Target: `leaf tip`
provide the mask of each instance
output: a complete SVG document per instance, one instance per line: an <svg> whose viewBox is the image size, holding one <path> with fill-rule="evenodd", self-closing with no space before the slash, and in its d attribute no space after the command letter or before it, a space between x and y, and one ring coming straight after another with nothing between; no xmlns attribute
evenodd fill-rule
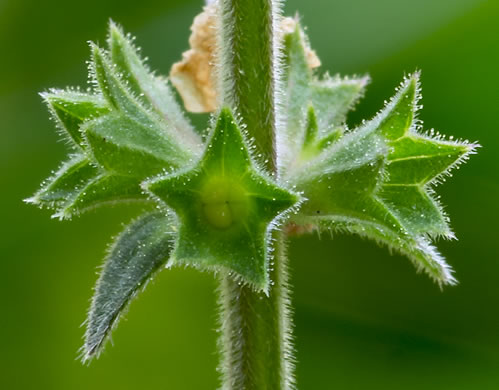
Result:
<svg viewBox="0 0 499 390"><path fill-rule="evenodd" d="M480 143L476 142L471 142L465 141L461 143L465 147L466 151L466 154L469 155L477 154L478 151L477 150L483 147L482 146Z"/></svg>
<svg viewBox="0 0 499 390"><path fill-rule="evenodd" d="M221 108L219 116L219 121L221 121L221 123L229 122L234 120L232 113L229 107L225 106Z"/></svg>
<svg viewBox="0 0 499 390"><path fill-rule="evenodd" d="M124 31L122 27L111 19L109 20L108 35L108 45L111 49L112 48L114 43L119 42L121 45L121 42L126 40Z"/></svg>
<svg viewBox="0 0 499 390"><path fill-rule="evenodd" d="M70 204L69 206L64 206L59 209L53 214L51 215L51 219L57 219L60 221L67 221L71 220L73 215L76 215L76 212L73 213L71 209L71 208Z"/></svg>
<svg viewBox="0 0 499 390"><path fill-rule="evenodd" d="M114 21L112 18L110 18L108 23L109 25L109 31L112 32L116 31L117 32L122 32L122 29L120 25L115 22Z"/></svg>
<svg viewBox="0 0 499 390"><path fill-rule="evenodd" d="M364 89L371 81L371 77L367 74L364 75L360 77L356 77L352 78L352 80L356 81L359 87L359 89Z"/></svg>
<svg viewBox="0 0 499 390"><path fill-rule="evenodd" d="M87 43L89 46L93 55L94 52L98 52L100 49L98 45L94 42L90 40L88 41L87 42Z"/></svg>

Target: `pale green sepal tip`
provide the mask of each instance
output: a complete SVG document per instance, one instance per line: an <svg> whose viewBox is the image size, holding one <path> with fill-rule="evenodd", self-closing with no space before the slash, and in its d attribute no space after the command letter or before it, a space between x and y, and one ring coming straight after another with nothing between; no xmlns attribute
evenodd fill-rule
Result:
<svg viewBox="0 0 499 390"><path fill-rule="evenodd" d="M32 197L25 200L25 202L37 205L43 207L59 211L74 200L85 186L99 174L99 170L83 155L76 155L69 161L64 163L53 176L44 181L40 190Z"/></svg>
<svg viewBox="0 0 499 390"><path fill-rule="evenodd" d="M77 146L84 149L85 147L83 138L80 129L81 126L84 122L105 114L109 112L109 108L104 100L101 96L81 92L77 90L61 90L51 89L50 91L41 93L41 96L48 106L59 127L70 140L73 146Z"/></svg>
<svg viewBox="0 0 499 390"><path fill-rule="evenodd" d="M140 122L145 126L149 125L156 126L154 115L144 107L128 86L122 75L118 73L116 68L109 58L108 53L93 43L90 43L92 55L93 74L92 74L99 91L113 108L118 111L131 118Z"/></svg>

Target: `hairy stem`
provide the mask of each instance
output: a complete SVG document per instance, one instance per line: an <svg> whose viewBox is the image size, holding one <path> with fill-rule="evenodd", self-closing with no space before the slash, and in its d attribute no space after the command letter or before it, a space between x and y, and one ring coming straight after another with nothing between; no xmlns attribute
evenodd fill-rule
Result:
<svg viewBox="0 0 499 390"><path fill-rule="evenodd" d="M279 14L277 2L273 0L221 0L219 10L219 44L220 80L221 104L228 106L241 117L241 121L257 148L258 152L269 172L274 173L276 164L275 147L275 129L276 121L275 90L276 82L275 77L276 55L276 21Z"/></svg>
<svg viewBox="0 0 499 390"><path fill-rule="evenodd" d="M274 261L269 265L271 284L268 297L247 286L241 285L229 277L222 277L219 290L220 320L220 333L219 345L222 356L221 369L224 390L282 390L293 388L293 365L291 339L291 325L289 317L287 263L283 232L273 232ZM277 2L272 0L221 0L219 11L219 47L221 104L230 106L238 116L255 145L261 162L270 173L277 174L275 147L276 109L275 98L277 81L275 69L276 63L276 38Z"/></svg>
<svg viewBox="0 0 499 390"><path fill-rule="evenodd" d="M261 293L257 293L247 287L241 285L227 277L222 279L219 290L219 301L221 312L220 324L221 330L219 345L222 355L221 369L223 382L222 390L287 390L293 388L294 381L289 298L286 248L284 241L284 233L279 232L274 234L275 261L271 268L271 277L273 284L268 297Z"/></svg>

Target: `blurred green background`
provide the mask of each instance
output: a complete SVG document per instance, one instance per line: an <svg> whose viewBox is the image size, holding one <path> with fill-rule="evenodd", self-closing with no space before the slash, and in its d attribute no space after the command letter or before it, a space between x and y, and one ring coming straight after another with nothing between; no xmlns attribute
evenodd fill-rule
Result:
<svg viewBox="0 0 499 390"><path fill-rule="evenodd" d="M301 389L499 389L499 254L498 250L499 192L499 1L461 0L311 0L304 2L288 0L285 13L292 14L299 10L312 42L323 63L323 69L344 74L370 74L372 78L366 97L349 119L352 125L374 114L391 95L404 74L422 68L424 110L420 113L427 129L433 127L447 135L479 141L484 147L439 190L460 241L437 243L455 269L460 285L441 290L423 275L417 275L407 259L352 236L298 238L291 243L295 311L298 383ZM0 197L2 280L0 287L0 389L216 389L217 383L215 343L216 311L213 276L190 270L163 271L134 304L100 359L87 367L76 360L91 292L107 243L138 210L131 207L104 208L66 223L49 219L50 213L22 203L67 153L37 93L50 87L86 84L87 40L104 41L109 17L122 24L137 37L153 68L165 74L187 46L190 23L201 7L201 1L171 1L88 0L83 2L1 0L0 5Z"/></svg>

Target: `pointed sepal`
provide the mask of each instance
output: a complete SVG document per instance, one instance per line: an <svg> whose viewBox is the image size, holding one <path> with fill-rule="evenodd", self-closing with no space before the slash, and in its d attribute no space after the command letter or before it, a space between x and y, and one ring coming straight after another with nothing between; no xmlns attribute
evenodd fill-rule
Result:
<svg viewBox="0 0 499 390"><path fill-rule="evenodd" d="M68 202L61 206L53 216L54 218L65 219L69 219L74 216L78 215L104 205L114 205L122 203L141 202L147 203L151 200L146 196L140 186L140 182L136 178L127 176L105 173L101 173L95 177L84 187Z"/></svg>
<svg viewBox="0 0 499 390"><path fill-rule="evenodd" d="M172 264L185 264L205 269L228 272L241 281L250 285L259 290L267 291L269 286L268 268L269 264L269 235L278 218L291 209L300 200L297 195L279 186L259 171L255 166L242 135L229 109L222 109L210 139L207 145L205 154L195 166L183 172L159 177L145 183L144 188L175 211L179 224L178 240L172 256Z"/></svg>
<svg viewBox="0 0 499 390"><path fill-rule="evenodd" d="M74 146L84 147L83 137L80 128L84 121L93 119L109 112L109 108L104 100L101 96L81 92L72 90L50 90L49 92L41 93L42 97L47 104L58 124L60 129L64 131L64 134L68 136Z"/></svg>
<svg viewBox="0 0 499 390"><path fill-rule="evenodd" d="M181 140L189 143L191 147L198 148L201 142L198 136L184 114L176 100L169 84L167 80L156 76L150 71L145 62L140 56L138 50L133 43L133 38L124 34L122 29L114 23L110 22L108 41L111 61L124 82L133 94L141 103L141 104L157 113L166 127L180 135Z"/></svg>
<svg viewBox="0 0 499 390"><path fill-rule="evenodd" d="M92 68L92 76L98 92L100 92L111 107L145 124L153 122L151 114L140 102L133 92L127 85L121 74L117 72L106 52L95 44L91 43L92 60L91 64Z"/></svg>
<svg viewBox="0 0 499 390"><path fill-rule="evenodd" d="M427 134L422 134L418 131L421 125L417 118L418 102L420 98L419 73L406 78L399 88L397 93L380 113L371 123L377 123L377 132L382 134L390 148L387 158L386 175L378 195L406 229L414 236L426 235L453 238L454 236L448 224L448 219L438 202L433 196L432 185L438 184L440 178L446 175L450 170L469 157L474 151L477 145L445 139Z"/></svg>

